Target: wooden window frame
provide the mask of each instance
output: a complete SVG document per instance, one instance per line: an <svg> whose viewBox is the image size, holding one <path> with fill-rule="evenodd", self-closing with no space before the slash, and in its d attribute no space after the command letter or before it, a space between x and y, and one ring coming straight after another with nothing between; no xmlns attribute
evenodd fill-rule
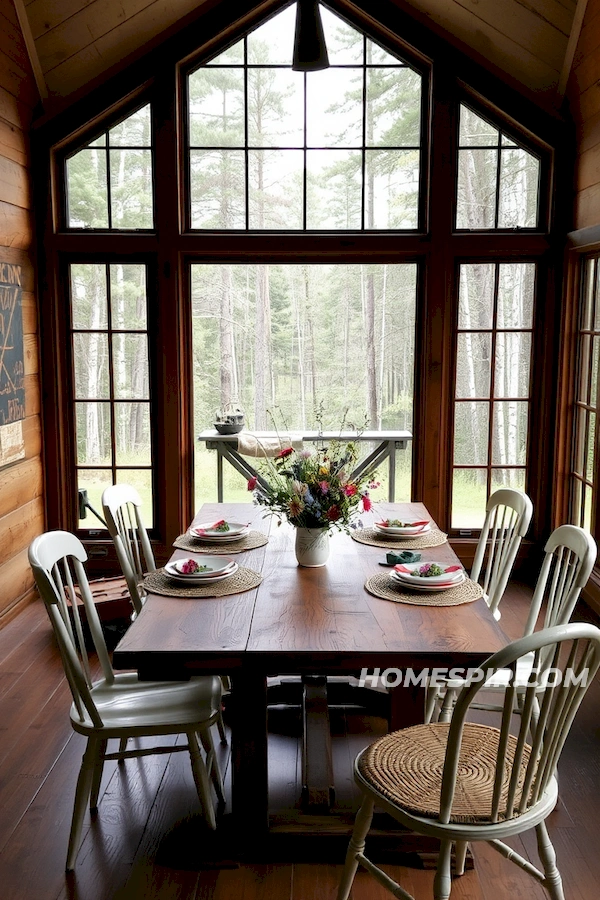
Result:
<svg viewBox="0 0 600 900"><path fill-rule="evenodd" d="M260 20L288 5L282 0L239 0L233 24L228 19L230 3L218 4L194 14L195 31L187 20L182 31L80 102L36 127L34 147L35 201L39 220L42 348L48 524L73 530L77 506L69 470L73 456L73 437L64 387L68 364L58 348L65 346L65 286L61 276L67 262L93 259L104 262L147 261L156 274L154 331L156 362L154 402L157 428L162 436L155 458L155 547L158 559L168 557L172 541L193 515L193 422L191 396L191 312L185 294L190 262L293 263L333 262L420 263L416 335L414 433L422 438L413 442L413 499L423 501L442 527L448 528L452 462L451 443L454 388L452 365L456 305L455 276L457 261L524 259L538 262L538 308L544 310L544 327L536 320L534 338L539 407L532 411L531 433L538 435L532 446L531 494L534 505L533 541L546 536L552 516L548 489L554 465L553 441L540 439L555 428L553 404L558 386L552 363L556 359L559 263L556 250L565 242L560 225L569 201L565 178L560 186L552 179L553 168L571 163L567 152L568 128L557 129L557 118L537 108L405 14L390 0L381 0L375 21L369 0L330 0L332 10L416 67L430 68L426 156L421 177L425 178L423 232L229 233L186 231L185 169L186 163L182 108L185 72L235 41ZM66 231L60 188L61 161L72 150L146 102L151 102L153 117L156 232ZM458 232L454 230L459 103L482 110L523 145L531 144L542 157L546 182L540 201L541 230ZM468 565L477 540L455 539L454 546ZM107 546L107 554L97 568L109 569L114 557ZM195 48L198 33L205 43Z"/></svg>

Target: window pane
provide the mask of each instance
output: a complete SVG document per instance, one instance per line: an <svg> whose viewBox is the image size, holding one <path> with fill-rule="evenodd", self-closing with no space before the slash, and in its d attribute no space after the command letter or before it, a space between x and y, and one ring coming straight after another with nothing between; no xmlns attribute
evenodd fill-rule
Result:
<svg viewBox="0 0 600 900"><path fill-rule="evenodd" d="M108 358L108 338L106 334L94 332L88 333L74 333L73 338L73 349L75 380L75 397L85 399L108 399L109 395Z"/></svg>
<svg viewBox="0 0 600 900"><path fill-rule="evenodd" d="M595 284L594 281L594 273L590 272L591 285L593 286L595 298L593 303L594 309L594 330L600 331L600 267L598 264L598 260L596 260L595 271ZM591 311L592 302L590 298L590 309Z"/></svg>
<svg viewBox="0 0 600 900"><path fill-rule="evenodd" d="M536 268L534 263L500 263L499 268L498 305L498 328L531 328L533 324L533 304Z"/></svg>
<svg viewBox="0 0 600 900"><path fill-rule="evenodd" d="M153 527L153 504L152 475L151 470L145 469L134 470L130 469L125 469L121 470L117 469L116 474L116 482L120 484L130 484L139 494L142 502L141 513L144 524L147 529Z"/></svg>
<svg viewBox="0 0 600 900"><path fill-rule="evenodd" d="M579 479L572 479L571 502L571 511L569 521L573 524L583 527L582 501L583 495L583 487Z"/></svg>
<svg viewBox="0 0 600 900"><path fill-rule="evenodd" d="M312 150L307 152L307 228L312 229L336 228L341 229L357 229L361 228L362 176L362 155L360 151L340 150Z"/></svg>
<svg viewBox="0 0 600 900"><path fill-rule="evenodd" d="M461 104L460 113L460 146L496 146L498 142L498 129L477 115L467 107Z"/></svg>
<svg viewBox="0 0 600 900"><path fill-rule="evenodd" d="M486 465L488 461L489 411L489 403L464 403L455 403L454 452L454 465Z"/></svg>
<svg viewBox="0 0 600 900"><path fill-rule="evenodd" d="M398 57L395 56L371 40L367 38L366 43L366 59L367 65L398 65L400 61Z"/></svg>
<svg viewBox="0 0 600 900"><path fill-rule="evenodd" d="M583 527L589 531L591 528L591 518L593 498L593 489L587 486L584 486L584 500L583 523Z"/></svg>
<svg viewBox="0 0 600 900"><path fill-rule="evenodd" d="M153 227L152 172L152 150L139 149L141 150L110 150L111 202L112 228L132 228L149 229Z"/></svg>
<svg viewBox="0 0 600 900"><path fill-rule="evenodd" d="M307 73L307 146L312 147L360 147L362 143L363 113L363 70L359 68L338 69L331 68L320 71Z"/></svg>
<svg viewBox="0 0 600 900"><path fill-rule="evenodd" d="M365 227L379 229L416 229L418 224L419 152L415 150L383 150L369 151L364 152L366 157L365 212Z"/></svg>
<svg viewBox="0 0 600 900"><path fill-rule="evenodd" d="M115 425L116 465L151 465L150 425L150 408L148 403L130 403L116 402L115 407Z"/></svg>
<svg viewBox="0 0 600 900"><path fill-rule="evenodd" d="M80 469L77 473L78 482L77 487L87 491L88 500L91 506L100 512L102 508L101 500L104 490L108 487L112 485L113 481L111 470L96 469ZM79 519L78 524L78 528L85 529L100 530L104 528L101 522L88 510L85 519Z"/></svg>
<svg viewBox="0 0 600 900"><path fill-rule="evenodd" d="M111 304L112 329L145 330L147 326L146 276L146 268L142 265L129 264L125 265L115 264L110 266Z"/></svg>
<svg viewBox="0 0 600 900"><path fill-rule="evenodd" d="M576 406L575 417L575 443L574 458L572 463L574 472L582 478L584 477L585 449L586 443L586 428L587 412Z"/></svg>
<svg viewBox="0 0 600 900"><path fill-rule="evenodd" d="M207 67L193 72L189 77L189 122L191 146L214 147L244 146L245 136L244 111L244 74L242 69Z"/></svg>
<svg viewBox="0 0 600 900"><path fill-rule="evenodd" d="M459 310L459 328L470 329L491 329L493 321L493 301L495 266L491 264L480 264L460 265Z"/></svg>
<svg viewBox="0 0 600 900"><path fill-rule="evenodd" d="M514 228L518 227L533 228L537 225L539 182L539 160L523 149L502 149L501 157L498 228Z"/></svg>
<svg viewBox="0 0 600 900"><path fill-rule="evenodd" d="M273 151L249 150L250 197L249 201L250 227L258 229L302 229L303 152L295 150Z"/></svg>
<svg viewBox="0 0 600 900"><path fill-rule="evenodd" d="M457 529L474 529L482 527L485 517L485 510L487 499L487 469L455 469L453 475L452 500L452 512L451 527Z"/></svg>
<svg viewBox="0 0 600 900"><path fill-rule="evenodd" d="M228 48L206 63L206 65L210 65L243 64L244 60L244 41L240 40Z"/></svg>
<svg viewBox="0 0 600 900"><path fill-rule="evenodd" d="M491 486L491 492L504 488L510 488L516 490L525 491L525 476L526 470L522 468L518 469L492 469Z"/></svg>
<svg viewBox="0 0 600 900"><path fill-rule="evenodd" d="M76 424L77 463L81 465L110 465L111 459L111 440L110 407L109 403L89 403L75 403Z"/></svg>
<svg viewBox="0 0 600 900"><path fill-rule="evenodd" d="M495 384L494 393L496 397L528 397L530 383L531 333L508 332L502 333L497 334L496 349L495 374Z"/></svg>
<svg viewBox="0 0 600 900"><path fill-rule="evenodd" d="M459 163L457 197L457 229L489 229L495 227L496 189L497 173L496 169L497 151L489 149L459 150Z"/></svg>
<svg viewBox="0 0 600 900"><path fill-rule="evenodd" d="M581 330L591 330L592 315L594 306L594 275L596 262L593 258L585 262L584 277L584 288L582 292L581 303ZM598 312L600 312L600 305L597 305Z"/></svg>
<svg viewBox="0 0 600 900"><path fill-rule="evenodd" d="M295 3L274 16L249 34L247 38L248 62L254 64L263 64L267 63L289 65L291 58L294 38L295 22Z"/></svg>
<svg viewBox="0 0 600 900"><path fill-rule="evenodd" d="M578 398L582 403L589 403L591 387L590 350L594 340L589 334L584 334L580 336L578 366L579 364L579 375Z"/></svg>
<svg viewBox="0 0 600 900"><path fill-rule="evenodd" d="M71 265L71 293L72 327L76 329L101 329L107 327L106 276L106 270L104 265L85 264L77 265Z"/></svg>
<svg viewBox="0 0 600 900"><path fill-rule="evenodd" d="M146 147L151 147L151 126L150 105L148 104L108 131L109 146Z"/></svg>
<svg viewBox="0 0 600 900"><path fill-rule="evenodd" d="M114 393L116 398L148 399L149 394L148 371L148 355L147 336L143 334L125 334L121 333L113 335L113 361Z"/></svg>
<svg viewBox="0 0 600 900"><path fill-rule="evenodd" d="M420 146L420 129L421 77L410 68L372 68L367 70L367 101L365 142L367 146Z"/></svg>
<svg viewBox="0 0 600 900"><path fill-rule="evenodd" d="M596 336L592 340L593 351L592 352L592 362L590 376L590 405L595 407L597 403L597 391L598 369L598 361L600 341L600 337Z"/></svg>
<svg viewBox="0 0 600 900"><path fill-rule="evenodd" d="M289 69L257 68L248 70L248 146L259 147L302 147L304 143L303 117L304 113L304 82L303 73Z"/></svg>
<svg viewBox="0 0 600 900"><path fill-rule="evenodd" d="M84 149L66 160L67 200L67 219L69 228L108 228L108 214L106 152L102 149Z"/></svg>
<svg viewBox="0 0 600 900"><path fill-rule="evenodd" d="M213 229L240 229L245 227L245 164L243 151L202 151L194 150L190 152L191 172L191 180L190 187L192 228Z"/></svg>
<svg viewBox="0 0 600 900"><path fill-rule="evenodd" d="M481 398L490 397L491 360L491 335L486 333L467 333L458 335L457 346L456 398L468 397Z"/></svg>
<svg viewBox="0 0 600 900"><path fill-rule="evenodd" d="M363 35L351 26L322 6L320 6L325 39L330 65L363 64Z"/></svg>
<svg viewBox="0 0 600 900"><path fill-rule="evenodd" d="M512 401L494 402L493 425L493 440L492 463L496 465L509 465L524 466L526 462L527 439L529 404L525 402Z"/></svg>
<svg viewBox="0 0 600 900"><path fill-rule="evenodd" d="M587 450L586 478L589 483L593 484L595 480L594 476L595 462L595 441L596 415L594 412L590 412L588 416Z"/></svg>

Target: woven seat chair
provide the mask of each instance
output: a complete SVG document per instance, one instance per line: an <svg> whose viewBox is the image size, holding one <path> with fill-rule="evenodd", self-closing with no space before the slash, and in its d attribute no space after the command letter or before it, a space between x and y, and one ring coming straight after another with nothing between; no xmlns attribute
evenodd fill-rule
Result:
<svg viewBox="0 0 600 900"><path fill-rule="evenodd" d="M577 709L600 664L600 629L590 625L570 624L540 631L517 641L490 657L482 668L490 672L508 668L515 675L519 659L532 652L536 671L547 658L554 673L544 692L538 717L532 716L538 691L534 679L527 690L521 717L516 720L512 734L514 689L507 689L504 707L495 727L465 721L472 703L481 689L481 682L465 686L458 697L450 723L432 723L419 725L384 736L360 753L355 762L355 779L364 796L356 820L337 897L341 900L348 898L358 865L363 866L397 898L415 899L365 856L364 850L375 804L414 832L439 838L441 842L433 893L435 900L448 900L451 890L451 851L454 843L457 874L462 876L468 841L485 841L543 885L552 900L564 900L562 884L545 821L557 802L558 790L555 774L559 757ZM504 843L505 839L535 827L543 873ZM571 678L558 677L558 672L571 671Z"/></svg>
<svg viewBox="0 0 600 900"><path fill-rule="evenodd" d="M139 681L135 673L114 674L83 565L88 556L78 538L68 532L54 531L42 535L34 540L29 549L29 559L37 586L44 602L55 633L73 700L70 715L72 729L88 738L78 778L66 863L67 870L73 869L78 850L86 805L96 811L104 761L188 750L195 783L205 819L211 828L217 827L211 794L211 781L220 805L225 802L221 780L210 729L219 720L221 697L221 682L217 676L204 676L185 682L161 682ZM76 582L83 602L88 626L102 671L102 678L92 682L90 664L85 646L83 627L74 602ZM128 738L173 735L186 734L187 744L125 750ZM119 740L119 752L106 752L110 739Z"/></svg>
<svg viewBox="0 0 600 900"><path fill-rule="evenodd" d="M102 505L109 533L113 541L122 572L126 580L136 616L141 612L146 596L142 583L145 574L156 570L155 560L148 534L143 522L141 511L142 502L138 492L132 486L125 484L115 484L105 489L102 496ZM220 708L217 722L221 743L226 745L227 741L222 712ZM222 676L223 691L228 692L230 688L229 678Z"/></svg>
<svg viewBox="0 0 600 900"><path fill-rule="evenodd" d="M531 634L536 626L540 613L544 610L543 629L565 624L570 621L582 590L589 578L597 556L596 544L590 533L575 525L563 525L555 529L546 543L544 560L536 583L524 632L525 636ZM449 721L456 696L464 683L456 678L428 689L425 720ZM509 674L506 670L501 670L486 683L474 708L491 711L500 709L498 696L506 690ZM519 660L515 683L515 713L521 711L533 662L533 653Z"/></svg>

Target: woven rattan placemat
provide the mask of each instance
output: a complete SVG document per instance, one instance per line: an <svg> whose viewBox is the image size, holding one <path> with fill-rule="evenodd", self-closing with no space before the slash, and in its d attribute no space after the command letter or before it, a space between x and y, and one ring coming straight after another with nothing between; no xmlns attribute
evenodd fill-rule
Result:
<svg viewBox="0 0 600 900"><path fill-rule="evenodd" d="M268 543L268 537L263 533L256 531L250 531L247 535L239 540L226 543L211 543L202 541L197 539L188 532L177 537L173 544L173 546L179 549L199 553L203 552L206 553L227 555L234 554L260 547Z"/></svg>
<svg viewBox="0 0 600 900"><path fill-rule="evenodd" d="M164 574L164 570L160 569L145 576L143 582L143 586L147 592L171 597L192 598L221 597L244 592L256 588L262 581L262 576L248 568L240 567L236 573L230 577L221 581L206 585L187 585L179 584Z"/></svg>
<svg viewBox="0 0 600 900"><path fill-rule="evenodd" d="M391 802L418 815L434 817L439 816L441 783L444 766L449 723L433 723L426 725L418 725L388 734L371 744L358 759L358 767L363 777ZM495 768L501 731L494 727L467 722L462 737L455 793L450 818L451 822L474 823L490 822L495 780ZM499 816L500 820L506 818L506 804L510 782L511 766L515 758L517 737L509 734L506 751L505 774L501 790ZM524 777L530 754L530 747L525 745L521 762L515 808L519 805Z"/></svg>
<svg viewBox="0 0 600 900"><path fill-rule="evenodd" d="M351 532L352 538L358 542L365 544L376 546L386 549L405 549L410 550L431 548L439 546L443 544L447 541L447 535L441 531L435 528L429 532L422 536L409 539L395 539L380 535L378 531L374 528L363 528Z"/></svg>
<svg viewBox="0 0 600 900"><path fill-rule="evenodd" d="M393 581L388 574L382 573L373 576L366 581L365 588L372 595L383 599L411 605L428 606L454 606L475 601L484 595L480 585L468 579L458 586L444 591L421 593L403 590L402 586Z"/></svg>

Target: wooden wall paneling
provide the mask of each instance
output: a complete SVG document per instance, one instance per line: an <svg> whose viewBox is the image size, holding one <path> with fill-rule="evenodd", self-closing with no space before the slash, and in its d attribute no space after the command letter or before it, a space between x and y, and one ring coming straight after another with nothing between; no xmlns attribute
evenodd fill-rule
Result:
<svg viewBox="0 0 600 900"><path fill-rule="evenodd" d="M0 200L0 253L3 246L12 246L22 249L30 248L33 238L33 230L31 214L30 210Z"/></svg>
<svg viewBox="0 0 600 900"><path fill-rule="evenodd" d="M0 156L6 159L10 159L24 166L28 163L29 155L28 141L24 133L21 129L0 117Z"/></svg>
<svg viewBox="0 0 600 900"><path fill-rule="evenodd" d="M10 514L29 503L32 499L41 497L43 490L43 481L41 464L39 458L33 457L0 470L0 523Z"/></svg>
<svg viewBox="0 0 600 900"><path fill-rule="evenodd" d="M600 0L589 0L574 60L574 65L568 85L567 93L573 117L577 124L578 132L578 157L576 166L574 212L574 228L581 229L600 223L600 92L597 87L600 76Z"/></svg>
<svg viewBox="0 0 600 900"><path fill-rule="evenodd" d="M577 194L575 201L574 219L578 228L585 228L593 226L600 222L600 184L597 184Z"/></svg>
<svg viewBox="0 0 600 900"><path fill-rule="evenodd" d="M0 195L4 201L26 209L30 209L32 204L31 199L31 193L29 175L27 169L22 165L10 159L0 156Z"/></svg>
<svg viewBox="0 0 600 900"><path fill-rule="evenodd" d="M43 520L44 510L42 497L36 497L2 518L0 522L0 572L3 565L14 556L21 552L23 547L27 547L39 533L39 523Z"/></svg>
<svg viewBox="0 0 600 900"><path fill-rule="evenodd" d="M2 585L7 587L0 595L0 628L15 615L21 607L35 595L32 576L27 554L27 546L0 567L0 578Z"/></svg>
<svg viewBox="0 0 600 900"><path fill-rule="evenodd" d="M39 416L41 411L41 401L40 380L37 370L34 374L25 376L25 407L26 417Z"/></svg>

